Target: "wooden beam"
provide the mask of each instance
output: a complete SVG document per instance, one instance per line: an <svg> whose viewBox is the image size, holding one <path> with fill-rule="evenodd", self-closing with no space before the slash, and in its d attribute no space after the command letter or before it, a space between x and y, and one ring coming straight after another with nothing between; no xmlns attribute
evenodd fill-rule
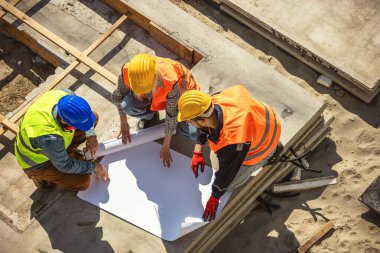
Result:
<svg viewBox="0 0 380 253"><path fill-rule="evenodd" d="M171 51L174 52L187 62L192 64L193 58L193 49L192 49L181 44L173 38L162 28L156 24L152 22L150 22L149 30L150 36L158 42L163 45Z"/></svg>
<svg viewBox="0 0 380 253"><path fill-rule="evenodd" d="M12 0L8 3L13 6L14 6L20 2L22 0ZM7 12L2 10L0 10L0 18L2 18L5 14L6 16Z"/></svg>
<svg viewBox="0 0 380 253"><path fill-rule="evenodd" d="M34 20L19 10L3 0L0 0L0 6L7 11L25 23L45 37L65 50L71 54L81 62L82 62L110 81L116 85L118 78L110 72L100 65L93 60L86 56L81 52L77 49L62 39L51 32Z"/></svg>
<svg viewBox="0 0 380 253"><path fill-rule="evenodd" d="M17 29L17 28L10 24L6 21L2 19L0 19L0 24L1 30L3 30L7 32L12 38L19 41L25 45L42 58L51 64L55 67L61 66L60 65L60 61L57 56L56 56L51 52L45 48L40 45L36 40L24 32Z"/></svg>
<svg viewBox="0 0 380 253"><path fill-rule="evenodd" d="M22 108L14 115L10 118L8 122L17 122L25 113L28 109L30 105L34 103L43 93L52 89L57 85L73 70L81 63L76 60L71 63L68 67L58 74L53 81L42 90L37 96L32 99ZM87 56L92 52L106 39L124 22L129 18L125 15L122 15L116 22L91 45L82 53ZM0 135L4 133L4 128L2 131L0 128Z"/></svg>
<svg viewBox="0 0 380 253"><path fill-rule="evenodd" d="M18 126L16 125L12 122L7 119L6 119L4 115L0 114L0 124L2 125L8 129L12 132L16 134L18 131Z"/></svg>
<svg viewBox="0 0 380 253"><path fill-rule="evenodd" d="M150 20L134 9L132 8L122 1L108 0L104 0L102 1L120 13L127 13L130 20L131 20L149 33L151 37L168 49L185 60L186 62L195 64L199 62L203 57L200 53L193 49L187 46L182 44L174 38L171 35L158 25Z"/></svg>
<svg viewBox="0 0 380 253"><path fill-rule="evenodd" d="M310 239L306 241L303 245L299 247L297 252L299 253L303 253L305 252L312 246L322 237L329 231L334 228L334 223L331 221L330 221L323 226L323 227L316 231Z"/></svg>

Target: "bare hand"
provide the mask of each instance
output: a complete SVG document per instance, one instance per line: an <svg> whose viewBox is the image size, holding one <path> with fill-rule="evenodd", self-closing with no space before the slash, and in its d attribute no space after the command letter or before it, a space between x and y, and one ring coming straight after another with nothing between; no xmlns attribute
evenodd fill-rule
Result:
<svg viewBox="0 0 380 253"><path fill-rule="evenodd" d="M120 131L118 135L118 139L119 138L121 137L122 141L123 144L127 144L127 142L131 142L130 133L130 127L126 118L126 117L121 116L120 119Z"/></svg>
<svg viewBox="0 0 380 253"><path fill-rule="evenodd" d="M164 167L170 167L171 162L173 162L170 151L170 148L163 146L160 151L160 158L162 159Z"/></svg>
<svg viewBox="0 0 380 253"><path fill-rule="evenodd" d="M96 165L95 174L98 180L101 179L105 182L105 181L109 181L110 180L107 169L102 165L100 163L96 163Z"/></svg>
<svg viewBox="0 0 380 253"><path fill-rule="evenodd" d="M96 136L91 136L87 138L86 145L86 149L89 150L91 155L94 160L95 156L98 146L98 141Z"/></svg>

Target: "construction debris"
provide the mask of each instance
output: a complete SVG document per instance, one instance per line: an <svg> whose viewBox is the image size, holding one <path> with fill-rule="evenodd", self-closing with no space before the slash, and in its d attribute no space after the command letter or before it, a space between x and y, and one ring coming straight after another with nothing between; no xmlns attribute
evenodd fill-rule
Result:
<svg viewBox="0 0 380 253"><path fill-rule="evenodd" d="M318 83L328 88L330 88L332 84L332 80L329 78L323 75L320 75L317 80L317 84Z"/></svg>
<svg viewBox="0 0 380 253"><path fill-rule="evenodd" d="M303 253L307 251L310 248L321 238L334 227L334 223L331 221L330 221L324 225L324 226L314 233L312 237L299 247L297 251L299 253Z"/></svg>
<svg viewBox="0 0 380 253"><path fill-rule="evenodd" d="M337 182L336 178L333 176L328 176L330 177L325 177L309 179L305 180L289 182L285 183L278 184L274 184L272 187L272 192L275 193L290 192L295 191L299 191L317 188L329 185L336 184Z"/></svg>

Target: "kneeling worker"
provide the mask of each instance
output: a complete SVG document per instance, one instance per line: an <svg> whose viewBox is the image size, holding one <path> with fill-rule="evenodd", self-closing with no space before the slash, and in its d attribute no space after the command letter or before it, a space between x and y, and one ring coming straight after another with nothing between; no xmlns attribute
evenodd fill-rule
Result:
<svg viewBox="0 0 380 253"><path fill-rule="evenodd" d="M247 89L241 85L237 85L228 88L220 93L215 95L211 96L200 91L188 91L181 96L178 103L179 110L178 121L186 121L198 129L199 135L194 151L192 162L192 169L196 177L198 176L198 168L201 167L202 173L204 167L203 146L207 140L212 151L210 155L213 169L218 170L215 174L215 179L212 185L212 194L209 199L203 214L203 220L213 220L219 203L219 199L226 191L230 191L246 182L252 173L265 165L274 153L278 144L280 139L281 127L279 119L274 111L267 105L258 101L251 97Z"/></svg>
<svg viewBox="0 0 380 253"><path fill-rule="evenodd" d="M94 128L98 120L97 114L92 111L88 103L82 98L75 95L71 90L53 90L45 93L31 106L25 114L20 124L15 143L15 153L18 163L24 171L33 181L37 187L44 188L48 188L53 184L61 186L66 189L77 191L85 190L90 185L90 174L94 172L99 179L109 180L108 172L101 164L93 162L75 159L77 147L87 140L86 145L90 152L94 155L96 151L98 144Z"/></svg>

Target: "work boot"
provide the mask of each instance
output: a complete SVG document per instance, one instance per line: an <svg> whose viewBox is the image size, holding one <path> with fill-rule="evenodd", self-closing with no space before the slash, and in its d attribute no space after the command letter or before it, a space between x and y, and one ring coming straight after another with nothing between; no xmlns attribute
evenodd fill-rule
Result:
<svg viewBox="0 0 380 253"><path fill-rule="evenodd" d="M159 116L158 112L155 112L153 118L149 120L143 119L139 119L138 123L137 124L137 130L142 130L153 126L157 124L159 120Z"/></svg>
<svg viewBox="0 0 380 253"><path fill-rule="evenodd" d="M270 159L269 157L267 164L265 165L273 165L280 161L281 156L280 155L283 151L283 146L281 142L279 142L274 153Z"/></svg>

